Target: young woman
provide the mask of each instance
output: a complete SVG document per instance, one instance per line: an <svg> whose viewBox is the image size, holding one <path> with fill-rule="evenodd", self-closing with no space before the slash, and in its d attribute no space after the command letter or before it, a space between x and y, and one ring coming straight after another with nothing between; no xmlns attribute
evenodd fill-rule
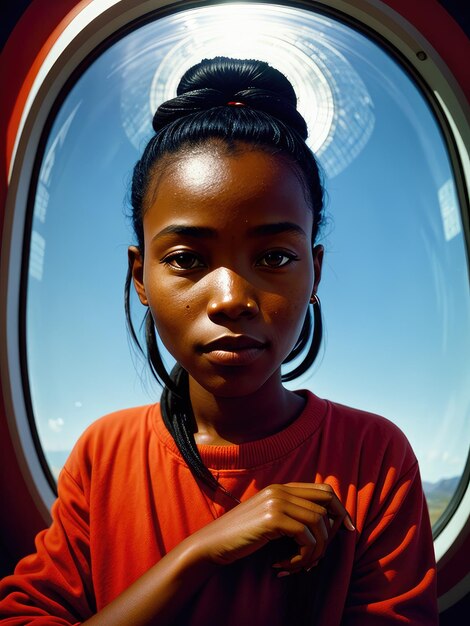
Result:
<svg viewBox="0 0 470 626"><path fill-rule="evenodd" d="M320 283L323 248L315 243L322 218L322 188L315 158L305 144L307 128L296 108L296 96L287 78L263 62L218 58L197 64L182 77L176 98L161 105L154 118L155 133L134 170L132 198L136 245L130 247L126 297L127 315L132 282L145 308L147 353L151 369L165 386L161 404L124 410L98 420L81 437L60 475L52 526L37 537L37 553L20 561L14 574L2 582L1 624L43 624L227 626L345 625L437 624L432 536L415 457L401 431L383 418L323 400L306 391L290 392L281 383L306 371L315 359L321 340ZM166 373L157 346L156 331L177 362L171 376ZM295 361L295 366L281 376L281 365Z"/></svg>

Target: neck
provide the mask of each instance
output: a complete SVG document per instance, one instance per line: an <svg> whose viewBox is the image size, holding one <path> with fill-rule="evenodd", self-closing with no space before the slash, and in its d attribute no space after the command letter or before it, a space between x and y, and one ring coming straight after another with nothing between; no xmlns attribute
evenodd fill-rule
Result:
<svg viewBox="0 0 470 626"><path fill-rule="evenodd" d="M202 387L193 379L189 377L190 398L197 429L195 439L198 444L219 445L239 444L264 438L274 434L285 428L294 421L304 408L304 399L283 387L280 378L280 372L272 377L258 390L248 395L233 397L222 397L214 395Z"/></svg>

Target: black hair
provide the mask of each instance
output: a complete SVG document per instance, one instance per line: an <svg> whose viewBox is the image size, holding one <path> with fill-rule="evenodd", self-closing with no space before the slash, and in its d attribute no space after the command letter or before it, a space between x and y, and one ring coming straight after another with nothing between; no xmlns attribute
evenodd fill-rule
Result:
<svg viewBox="0 0 470 626"><path fill-rule="evenodd" d="M140 253L144 254L143 218L147 193L160 165L164 166L171 157L187 147L202 146L206 141L217 140L223 142L228 150L244 143L284 159L294 168L303 185L305 195L313 214L312 247L315 242L322 219L323 209L323 188L319 167L313 154L306 144L307 128L305 121L296 108L297 100L293 87L284 75L264 62L216 57L193 66L181 78L176 97L160 105L153 119L154 134L134 168L131 193L132 222ZM161 402L162 417L190 470L206 487L225 491L201 460L195 441L187 372L177 363L170 375L166 372L158 347L155 328L151 313L148 309L145 318L146 354L152 373L164 387ZM299 338L284 363L289 363L304 354L303 362L282 376L282 381L292 380L307 371L316 358L322 338L322 323L319 300L313 306L314 322L309 308ZM130 335L140 350L144 353L132 323L130 312L130 292L132 280L132 268L129 264L125 287L125 308Z"/></svg>

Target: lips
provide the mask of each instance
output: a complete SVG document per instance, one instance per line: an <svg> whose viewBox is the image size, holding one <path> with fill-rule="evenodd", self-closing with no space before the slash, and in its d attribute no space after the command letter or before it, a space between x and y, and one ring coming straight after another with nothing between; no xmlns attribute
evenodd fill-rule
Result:
<svg viewBox="0 0 470 626"><path fill-rule="evenodd" d="M232 335L227 335L216 339L206 344L202 347L202 351L206 356L208 360L217 365L241 366L250 364L260 356L266 348L266 343L249 336L241 335L236 336Z"/></svg>
<svg viewBox="0 0 470 626"><path fill-rule="evenodd" d="M250 336L242 335L225 335L214 340L208 343L203 346L203 352L209 352L215 350L219 350L236 351L255 348L258 349L265 347L265 343Z"/></svg>

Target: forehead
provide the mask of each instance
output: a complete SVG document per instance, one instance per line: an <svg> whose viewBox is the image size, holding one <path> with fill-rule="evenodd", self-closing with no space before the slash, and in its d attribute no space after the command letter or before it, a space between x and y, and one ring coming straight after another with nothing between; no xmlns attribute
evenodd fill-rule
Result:
<svg viewBox="0 0 470 626"><path fill-rule="evenodd" d="M285 158L248 146L238 145L234 151L220 143L209 142L200 147L186 149L172 158L157 172L147 198L147 209L144 222L151 217L153 221L184 220L225 223L240 221L240 217L246 221L281 220L300 221L305 225L312 220L311 210L305 196L304 186L295 168Z"/></svg>

